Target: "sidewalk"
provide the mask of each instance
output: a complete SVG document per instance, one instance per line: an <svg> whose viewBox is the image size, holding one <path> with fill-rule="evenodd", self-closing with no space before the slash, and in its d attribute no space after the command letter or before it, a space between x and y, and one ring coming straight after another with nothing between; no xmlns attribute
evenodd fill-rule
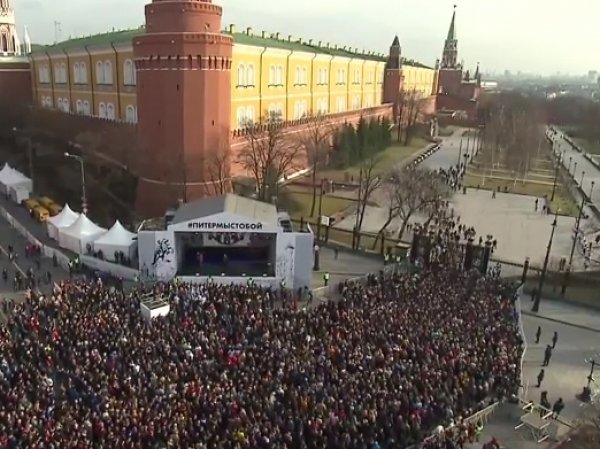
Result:
<svg viewBox="0 0 600 449"><path fill-rule="evenodd" d="M594 332L600 333L600 310L586 307L567 302L553 300L542 298L540 305L540 311L536 313L530 311L532 305L529 294L521 298L523 315L530 316L580 328Z"/></svg>

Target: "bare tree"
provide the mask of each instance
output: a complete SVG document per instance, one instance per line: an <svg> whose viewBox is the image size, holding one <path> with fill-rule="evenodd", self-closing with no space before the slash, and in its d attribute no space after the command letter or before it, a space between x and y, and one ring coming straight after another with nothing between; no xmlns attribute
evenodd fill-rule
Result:
<svg viewBox="0 0 600 449"><path fill-rule="evenodd" d="M403 89L398 92L396 103L395 105L396 111L396 115L397 137L397 142L400 143L402 138L402 132L403 126L406 120L405 113L406 108L407 96Z"/></svg>
<svg viewBox="0 0 600 449"><path fill-rule="evenodd" d="M237 159L238 163L253 177L256 184L257 199L270 202L273 196L277 194L278 181L286 175L294 166L296 158L296 149L285 135L279 117L274 114L269 114L261 123L248 123L244 129L246 143L239 153Z"/></svg>
<svg viewBox="0 0 600 449"><path fill-rule="evenodd" d="M423 107L423 103L419 93L414 88L411 93L407 95L406 100L407 104L406 109L406 127L404 143L405 146L409 144L414 134L417 123L420 116L422 112Z"/></svg>
<svg viewBox="0 0 600 449"><path fill-rule="evenodd" d="M217 147L205 155L205 166L206 174L211 184L215 195L223 195L231 191L231 170L232 155L230 143L228 137L225 137L224 140L220 141Z"/></svg>
<svg viewBox="0 0 600 449"><path fill-rule="evenodd" d="M600 401L597 400L585 406L582 411L577 423L578 427L570 436L570 439L568 445L563 448L576 449L597 449L600 445Z"/></svg>
<svg viewBox="0 0 600 449"><path fill-rule="evenodd" d="M302 152L306 155L307 162L311 168L312 199L310 217L314 216L317 202L318 174L320 168L327 154L331 141L333 129L322 114L318 114L309 116L305 132L297 133L297 145Z"/></svg>
<svg viewBox="0 0 600 449"><path fill-rule="evenodd" d="M450 190L442 178L435 172L417 167L410 169L397 169L387 180L388 187L391 191L390 200L394 202L394 209L397 216L401 221L401 225L398 235L398 239L402 239L405 231L410 219L417 213L422 213L426 215L427 222L431 221L439 214L450 195Z"/></svg>
<svg viewBox="0 0 600 449"><path fill-rule="evenodd" d="M359 232L362 228L367 205L373 193L381 186L382 180L376 169L380 159L377 155L374 155L365 160L361 165L359 175L358 204L357 214L356 231Z"/></svg>

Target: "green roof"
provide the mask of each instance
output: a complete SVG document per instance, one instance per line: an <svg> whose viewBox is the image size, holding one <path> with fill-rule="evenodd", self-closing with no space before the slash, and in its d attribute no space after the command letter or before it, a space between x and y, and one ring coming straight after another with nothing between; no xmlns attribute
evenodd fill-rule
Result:
<svg viewBox="0 0 600 449"><path fill-rule="evenodd" d="M40 51L46 51L51 52L55 50L61 51L64 50L88 47L101 46L107 46L107 45L131 42L133 38L144 33L144 28L141 27L136 29L113 31L105 33L82 37L70 39L54 44L41 47Z"/></svg>
<svg viewBox="0 0 600 449"><path fill-rule="evenodd" d="M358 58L380 62L385 62L387 58L383 56L372 54L351 51L347 49L327 47L310 44L307 42L292 41L280 39L276 39L270 35L264 38L259 35L249 35L245 33L231 33L225 30L224 33L234 37L234 42L243 45L276 48L344 57L351 58ZM83 37L66 40L52 45L42 46L34 50L34 53L42 52L46 51L51 52L55 50L61 51L71 49L99 46L106 46L112 44L121 44L132 41L132 39L144 33L144 26L136 29L115 31ZM404 64L411 66L426 68L430 67L408 59L402 58Z"/></svg>

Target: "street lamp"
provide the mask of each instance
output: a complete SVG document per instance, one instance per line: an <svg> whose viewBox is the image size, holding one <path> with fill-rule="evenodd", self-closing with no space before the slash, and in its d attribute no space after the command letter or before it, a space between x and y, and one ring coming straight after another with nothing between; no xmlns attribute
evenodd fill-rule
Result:
<svg viewBox="0 0 600 449"><path fill-rule="evenodd" d="M578 162L576 160L574 163L573 176L575 176L577 172L577 166Z"/></svg>
<svg viewBox="0 0 600 449"><path fill-rule="evenodd" d="M592 201L592 195L595 183L595 181L591 181L591 185L589 197L590 201Z"/></svg>
<svg viewBox="0 0 600 449"><path fill-rule="evenodd" d="M580 183L580 187L583 189L583 182L585 174L585 171L582 171L581 179Z"/></svg>
<svg viewBox="0 0 600 449"><path fill-rule="evenodd" d="M592 382L595 382L593 375L597 365L600 365L600 361L594 357L586 358L585 362L590 364L591 366L589 375L587 377L587 386L583 387L583 392L578 397L581 401L586 402L590 402L592 398L591 390L591 386Z"/></svg>
<svg viewBox="0 0 600 449"><path fill-rule="evenodd" d="M463 140L461 136L461 138L459 147L458 164L458 168L460 172L460 168L462 153L462 148Z"/></svg>
<svg viewBox="0 0 600 449"><path fill-rule="evenodd" d="M576 245L579 234L585 201L585 195L582 191L582 200L580 206L575 228L569 259L566 272L563 280L563 284L561 288L561 294L564 295L566 291L571 270Z"/></svg>
<svg viewBox="0 0 600 449"><path fill-rule="evenodd" d="M532 309L533 312L539 312L539 309L543 286L545 279L551 250L555 231L557 224L557 218L559 210L560 209L556 209L552 225L552 229L549 240L546 253L538 287L538 289Z"/></svg>
<svg viewBox="0 0 600 449"><path fill-rule="evenodd" d="M80 165L81 176L82 192L82 211L84 215L87 215L87 200L86 193L85 174L84 161L82 157L78 155L72 154L66 151L64 154L65 157L74 159L78 161Z"/></svg>
<svg viewBox="0 0 600 449"><path fill-rule="evenodd" d="M570 171L572 162L572 156L570 156L569 159L569 164L567 170L567 171L570 175Z"/></svg>
<svg viewBox="0 0 600 449"><path fill-rule="evenodd" d="M550 202L554 201L555 197L555 193L557 184L557 182L559 167L560 164L557 160L555 163L555 171L553 185L552 193Z"/></svg>

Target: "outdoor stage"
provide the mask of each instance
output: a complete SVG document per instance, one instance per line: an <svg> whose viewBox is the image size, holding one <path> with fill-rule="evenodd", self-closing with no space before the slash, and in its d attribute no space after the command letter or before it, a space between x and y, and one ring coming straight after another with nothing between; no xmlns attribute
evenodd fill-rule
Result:
<svg viewBox="0 0 600 449"><path fill-rule="evenodd" d="M219 283L247 283L250 277L256 284L278 286L283 280L289 288L310 286L313 257L313 233L285 232L275 206L234 195L225 195L185 204L172 214L167 214L164 220L154 221L143 226L138 234L138 242L141 277L145 280L169 280L175 277L189 282L204 282L210 279Z"/></svg>

